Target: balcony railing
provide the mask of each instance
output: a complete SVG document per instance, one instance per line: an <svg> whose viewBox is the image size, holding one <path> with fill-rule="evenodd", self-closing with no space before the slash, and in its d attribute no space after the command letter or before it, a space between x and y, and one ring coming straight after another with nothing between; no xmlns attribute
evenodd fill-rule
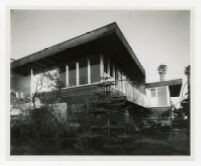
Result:
<svg viewBox="0 0 201 166"><path fill-rule="evenodd" d="M141 92L133 85L128 81L126 80L122 81L119 81L115 84L117 85L112 86L112 89L120 92L119 93L119 94L125 96L128 101L135 103L142 106L147 107L148 105L148 101L145 94Z"/></svg>

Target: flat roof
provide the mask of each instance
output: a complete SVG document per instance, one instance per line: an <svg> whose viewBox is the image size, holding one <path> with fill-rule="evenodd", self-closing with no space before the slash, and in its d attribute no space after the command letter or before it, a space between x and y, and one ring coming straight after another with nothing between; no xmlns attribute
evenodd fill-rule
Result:
<svg viewBox="0 0 201 166"><path fill-rule="evenodd" d="M154 88L158 87L167 86L169 87L170 94L170 97L179 97L181 91L182 83L182 79L177 79L173 80L163 81L158 82L148 83L146 84L146 88Z"/></svg>
<svg viewBox="0 0 201 166"><path fill-rule="evenodd" d="M174 80L161 81L157 82L149 83L146 84L146 88L151 88L165 86L180 85L182 85L182 79L176 79Z"/></svg>
<svg viewBox="0 0 201 166"><path fill-rule="evenodd" d="M123 34L116 23L114 22L105 26L86 33L77 37L71 39L42 50L22 58L14 61L15 62L11 62L11 69L27 65L46 58L53 55L66 50L67 49L74 48L76 47L84 44L104 37L109 35L110 34L115 34L115 35L120 41L134 61L135 63L138 67L143 75L145 76L145 71L143 67L136 56Z"/></svg>

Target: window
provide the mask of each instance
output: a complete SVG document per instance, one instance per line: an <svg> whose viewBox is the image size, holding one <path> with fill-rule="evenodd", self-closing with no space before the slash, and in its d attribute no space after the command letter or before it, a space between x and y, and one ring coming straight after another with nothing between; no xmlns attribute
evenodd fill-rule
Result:
<svg viewBox="0 0 201 166"><path fill-rule="evenodd" d="M84 84L99 82L101 79L100 72L101 74L100 67L100 56L98 55L93 55L88 58L87 57L81 58L78 61L78 65L77 67L76 65L76 61L71 61L71 62L67 64L67 73L65 77L64 78L66 77L67 81L67 83L69 86L82 85L86 85ZM77 68L78 66L78 71L77 72ZM78 80L78 85L77 83Z"/></svg>
<svg viewBox="0 0 201 166"><path fill-rule="evenodd" d="M105 55L104 57L104 73L107 74L108 74L108 59Z"/></svg>
<svg viewBox="0 0 201 166"><path fill-rule="evenodd" d="M91 77L91 81L92 83L97 82L101 81L100 80L100 57L98 56L91 56L90 59L90 65Z"/></svg>
<svg viewBox="0 0 201 166"><path fill-rule="evenodd" d="M118 81L118 69L115 65L115 80Z"/></svg>
<svg viewBox="0 0 201 166"><path fill-rule="evenodd" d="M80 59L79 60L79 84L81 85L89 83L88 82L88 72L87 68L88 66L87 62L87 58L82 58Z"/></svg>
<svg viewBox="0 0 201 166"><path fill-rule="evenodd" d="M122 77L122 73L119 69L118 72L118 80L122 83L123 78Z"/></svg>
<svg viewBox="0 0 201 166"><path fill-rule="evenodd" d="M151 93L151 97L156 97L156 89L150 89Z"/></svg>
<svg viewBox="0 0 201 166"><path fill-rule="evenodd" d="M62 66L60 66L58 72L59 70L59 79L61 87L64 87L66 84L66 72L65 74L66 70L64 65Z"/></svg>
<svg viewBox="0 0 201 166"><path fill-rule="evenodd" d="M120 71L118 67L116 65L115 68L115 74L116 86L115 87L119 90L121 90L122 84L121 72Z"/></svg>
<svg viewBox="0 0 201 166"><path fill-rule="evenodd" d="M69 70L69 85L71 86L75 86L76 84L76 65L75 61L73 61L68 64Z"/></svg>
<svg viewBox="0 0 201 166"><path fill-rule="evenodd" d="M113 66L114 66L112 62L110 60L110 76L113 77Z"/></svg>

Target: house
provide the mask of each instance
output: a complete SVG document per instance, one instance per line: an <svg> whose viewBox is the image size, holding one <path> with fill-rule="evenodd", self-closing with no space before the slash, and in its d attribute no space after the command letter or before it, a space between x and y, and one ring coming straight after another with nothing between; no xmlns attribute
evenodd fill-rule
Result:
<svg viewBox="0 0 201 166"><path fill-rule="evenodd" d="M69 112L74 112L85 110L87 110L91 101L95 99L97 91L104 91L104 87L99 86L107 77L111 81L117 82L111 87L114 95L124 96L128 102L132 103L137 106L144 108L151 107L148 98L151 98L151 106L170 106L168 95L179 95L173 93L174 89L181 86L181 80L169 81L147 84L145 82L146 74L145 76L145 71L123 34L115 22L82 35L42 50L22 58L11 63L11 89L16 92L18 97L31 96L36 91L37 83L37 79L42 73L59 71L59 79L65 83L61 90L63 101L67 103ZM50 94L54 92L50 85L47 85L39 90L42 92L47 92ZM44 80L42 81L48 84L48 80Z"/></svg>
<svg viewBox="0 0 201 166"><path fill-rule="evenodd" d="M147 97L151 99L150 107L170 107L172 102L171 98L172 99L174 97L179 97L182 85L182 79L175 79L177 80L172 80L156 82L147 84L146 89L147 93Z"/></svg>
<svg viewBox="0 0 201 166"><path fill-rule="evenodd" d="M150 101L150 108L153 108L161 110L166 110L175 105L173 99L176 98L180 97L180 95L182 84L182 79L169 80L165 80L166 68L167 68L166 65L160 65L158 69L159 73L160 80L159 82L147 83L146 86L146 94Z"/></svg>
<svg viewBox="0 0 201 166"><path fill-rule="evenodd" d="M40 74L48 71L53 72L56 70L59 71L59 76L65 85L62 89L62 95L68 104L70 109L76 108L78 110L85 108L91 100L95 98L95 93L102 88L98 85L103 82L105 77L108 77L110 81L114 81L118 82L112 87L114 94L125 96L128 101L143 107L147 107L145 91L145 71L141 64L116 23L112 23L103 27L50 47L22 58L11 63L11 89L16 92L18 97L31 96L35 91L36 83L36 79ZM44 88L40 91L50 91L52 89Z"/></svg>

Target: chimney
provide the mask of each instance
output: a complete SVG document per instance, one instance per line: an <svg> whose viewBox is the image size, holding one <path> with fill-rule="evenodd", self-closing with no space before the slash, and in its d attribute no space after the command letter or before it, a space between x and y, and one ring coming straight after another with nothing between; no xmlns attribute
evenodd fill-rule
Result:
<svg viewBox="0 0 201 166"><path fill-rule="evenodd" d="M167 68L167 66L165 65L160 65L158 68L159 75L160 77L160 81L165 81L165 76Z"/></svg>

